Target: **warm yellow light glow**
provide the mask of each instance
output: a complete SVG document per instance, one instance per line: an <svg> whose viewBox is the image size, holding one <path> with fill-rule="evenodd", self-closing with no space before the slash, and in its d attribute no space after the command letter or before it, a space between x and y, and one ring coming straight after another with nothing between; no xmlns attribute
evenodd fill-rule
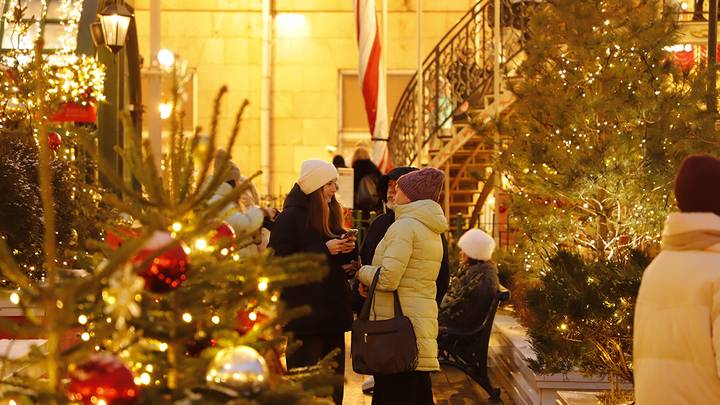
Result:
<svg viewBox="0 0 720 405"><path fill-rule="evenodd" d="M173 66L175 62L175 56L173 52L167 49L160 49L157 54L157 60L160 65L169 68Z"/></svg>
<svg viewBox="0 0 720 405"><path fill-rule="evenodd" d="M80 315L78 318L78 323L82 324L80 325L85 325L88 321L88 320L87 316L84 315Z"/></svg>
<svg viewBox="0 0 720 405"><path fill-rule="evenodd" d="M90 334L88 332L84 332L83 334L82 332L81 339L84 341L88 341L90 338Z"/></svg>
<svg viewBox="0 0 720 405"><path fill-rule="evenodd" d="M162 353L163 352L167 351L168 348L168 344L164 342L162 342L161 344L160 342L159 349Z"/></svg>
<svg viewBox="0 0 720 405"><path fill-rule="evenodd" d="M266 291L268 287L268 279L263 277L264 278L260 278L258 282L258 290L261 291Z"/></svg>
<svg viewBox="0 0 720 405"><path fill-rule="evenodd" d="M168 102L169 103L161 103L158 108L159 108L160 116L163 120L167 119L171 116L173 109L173 104Z"/></svg>
<svg viewBox="0 0 720 405"><path fill-rule="evenodd" d="M564 331L568 329L568 328L567 324L564 323L560 325L560 329Z"/></svg>
<svg viewBox="0 0 720 405"><path fill-rule="evenodd" d="M17 305L19 304L20 300L20 298L18 294L14 292L10 295L10 300L12 304Z"/></svg>
<svg viewBox="0 0 720 405"><path fill-rule="evenodd" d="M145 385L149 385L151 381L151 378L149 374L147 373L142 373L140 377L140 380L141 384Z"/></svg>
<svg viewBox="0 0 720 405"><path fill-rule="evenodd" d="M300 37L307 37L310 33L310 27L305 15L297 13L278 13L276 16L276 32L278 37L291 37L295 38Z"/></svg>
<svg viewBox="0 0 720 405"><path fill-rule="evenodd" d="M217 315L213 315L211 318L211 322L216 325L220 323L220 317Z"/></svg>
<svg viewBox="0 0 720 405"><path fill-rule="evenodd" d="M248 318L252 321L258 320L257 319L257 314L253 311L248 314Z"/></svg>
<svg viewBox="0 0 720 405"><path fill-rule="evenodd" d="M220 252L222 254L220 255L227 256L229 252L230 251L226 248L222 248Z"/></svg>
<svg viewBox="0 0 720 405"><path fill-rule="evenodd" d="M175 232L179 232L182 228L182 224L178 223L180 222L176 222L172 224L172 230Z"/></svg>
<svg viewBox="0 0 720 405"><path fill-rule="evenodd" d="M99 399L97 403L99 405L107 405L107 404L106 400L102 399Z"/></svg>
<svg viewBox="0 0 720 405"><path fill-rule="evenodd" d="M153 367L151 364L147 364L145 368L148 372L152 372L154 368Z"/></svg>
<svg viewBox="0 0 720 405"><path fill-rule="evenodd" d="M199 250L203 250L207 248L207 241L204 239L197 239L195 243L195 247Z"/></svg>
<svg viewBox="0 0 720 405"><path fill-rule="evenodd" d="M192 320L192 315L189 313L184 313L182 316L183 321L187 323L190 323Z"/></svg>

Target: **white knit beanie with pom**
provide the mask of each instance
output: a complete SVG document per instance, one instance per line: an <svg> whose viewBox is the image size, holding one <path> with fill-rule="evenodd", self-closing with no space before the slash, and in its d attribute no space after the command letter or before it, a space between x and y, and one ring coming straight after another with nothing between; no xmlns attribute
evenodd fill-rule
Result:
<svg viewBox="0 0 720 405"><path fill-rule="evenodd" d="M464 254L473 259L483 261L487 261L491 259L495 246L495 241L490 235L479 229L470 229L462 235L458 242L458 245Z"/></svg>
<svg viewBox="0 0 720 405"><path fill-rule="evenodd" d="M301 174L297 181L297 182L304 194L308 195L319 189L332 180L337 180L339 176L336 168L332 164L320 159L310 159L303 162L301 166Z"/></svg>

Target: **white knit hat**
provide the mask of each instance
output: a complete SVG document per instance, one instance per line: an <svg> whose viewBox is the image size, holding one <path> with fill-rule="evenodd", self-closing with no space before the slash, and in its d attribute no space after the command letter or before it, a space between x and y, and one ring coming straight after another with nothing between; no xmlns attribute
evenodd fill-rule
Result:
<svg viewBox="0 0 720 405"><path fill-rule="evenodd" d="M476 260L486 261L491 259L495 246L495 241L490 235L479 229L470 229L462 235L458 242L458 245L464 254L469 257Z"/></svg>
<svg viewBox="0 0 720 405"><path fill-rule="evenodd" d="M304 194L308 195L319 189L330 181L338 179L338 174L337 170L332 164L320 159L310 159L303 162L301 166L301 174L297 181L297 182Z"/></svg>

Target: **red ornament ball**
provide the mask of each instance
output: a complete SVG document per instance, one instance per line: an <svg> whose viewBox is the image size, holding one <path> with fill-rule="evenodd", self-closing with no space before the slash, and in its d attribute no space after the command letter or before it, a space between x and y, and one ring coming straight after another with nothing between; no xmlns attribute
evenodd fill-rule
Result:
<svg viewBox="0 0 720 405"><path fill-rule="evenodd" d="M269 316L257 309L253 311L245 310L239 310L236 315L236 325L235 330L242 336L246 334L258 323L262 323L269 319Z"/></svg>
<svg viewBox="0 0 720 405"><path fill-rule="evenodd" d="M51 131L47 133L48 139L48 146L49 146L51 150L56 151L62 144L62 139L60 135L56 132Z"/></svg>
<svg viewBox="0 0 720 405"><path fill-rule="evenodd" d="M130 405L135 403L139 393L131 370L119 359L109 354L95 354L87 361L81 364L71 373L70 382L67 388L67 395L69 399L87 405L96 404L103 399L107 405Z"/></svg>
<svg viewBox="0 0 720 405"><path fill-rule="evenodd" d="M133 259L133 264L137 266L143 266L140 271L140 275L145 279L146 288L156 293L163 293L178 288L187 277L185 274L188 266L188 258L182 243L173 239L170 234L166 232L156 231L146 243L142 249ZM148 263L145 263L146 259L157 254L160 249L165 250Z"/></svg>
<svg viewBox="0 0 720 405"><path fill-rule="evenodd" d="M213 236L210 241L211 245L225 245L232 241L236 240L236 234L234 230L230 224L224 221L217 227Z"/></svg>

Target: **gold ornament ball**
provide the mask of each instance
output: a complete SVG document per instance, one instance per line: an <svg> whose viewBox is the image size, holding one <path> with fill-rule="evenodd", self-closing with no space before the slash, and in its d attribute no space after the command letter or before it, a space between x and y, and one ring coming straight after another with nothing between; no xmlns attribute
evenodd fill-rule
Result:
<svg viewBox="0 0 720 405"><path fill-rule="evenodd" d="M206 380L211 383L223 385L235 389L244 393L255 393L266 387L269 375L269 371L264 359L257 351L250 347L246 346L238 346L224 349L218 352L210 364L206 374Z"/></svg>

